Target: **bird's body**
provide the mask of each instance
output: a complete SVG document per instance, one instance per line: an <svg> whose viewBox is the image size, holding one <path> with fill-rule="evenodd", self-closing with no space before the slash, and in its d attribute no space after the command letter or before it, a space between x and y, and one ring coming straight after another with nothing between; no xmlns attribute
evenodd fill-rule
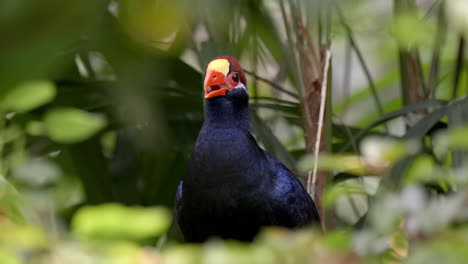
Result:
<svg viewBox="0 0 468 264"><path fill-rule="evenodd" d="M249 131L248 95L245 89L232 89L222 96L217 96L206 100L205 109L205 121L197 139L186 174L179 186L177 193L177 220L186 240L192 242L201 242L211 237L217 237L247 241L252 240L261 227L273 225L291 228L304 226L319 221L317 212L313 201L300 183L285 166L259 147Z"/></svg>

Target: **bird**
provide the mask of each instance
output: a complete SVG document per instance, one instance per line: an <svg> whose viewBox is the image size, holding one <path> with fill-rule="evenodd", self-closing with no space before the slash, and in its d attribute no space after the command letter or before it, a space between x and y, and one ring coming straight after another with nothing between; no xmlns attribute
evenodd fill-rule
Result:
<svg viewBox="0 0 468 264"><path fill-rule="evenodd" d="M286 166L260 147L250 132L249 101L246 76L237 59L230 56L220 56L215 58L208 64L204 82L205 117L203 125L196 140L186 172L179 184L176 193L175 217L186 242L200 243L212 238L243 241L252 241L264 226L277 226L293 229L320 223L320 218L313 200L300 182Z"/></svg>

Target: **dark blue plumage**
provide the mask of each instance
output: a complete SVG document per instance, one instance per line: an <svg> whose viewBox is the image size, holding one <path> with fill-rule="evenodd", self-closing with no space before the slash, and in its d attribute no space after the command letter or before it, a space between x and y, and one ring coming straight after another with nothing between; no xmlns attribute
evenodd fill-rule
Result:
<svg viewBox="0 0 468 264"><path fill-rule="evenodd" d="M247 241L252 240L262 226L274 225L291 228L300 227L319 222L319 217L313 201L302 185L285 166L258 146L255 140L249 132L248 96L245 89L234 89L229 91L223 96L218 96L205 100L205 121L197 139L187 171L177 190L176 218L187 242L201 242L211 237L217 237Z"/></svg>

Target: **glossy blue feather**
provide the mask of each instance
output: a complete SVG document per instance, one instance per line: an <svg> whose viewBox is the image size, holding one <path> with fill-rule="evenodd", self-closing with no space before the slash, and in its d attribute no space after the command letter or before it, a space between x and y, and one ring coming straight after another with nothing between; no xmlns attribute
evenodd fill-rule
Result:
<svg viewBox="0 0 468 264"><path fill-rule="evenodd" d="M251 241L263 226L275 225L293 228L319 222L319 218L313 201L300 183L286 167L273 157L259 147L249 131L248 95L244 89L236 89L223 96L216 97L206 100L205 111L205 121L197 139L186 174L180 184L177 193L177 201L176 214L177 220L186 240L190 242L201 242L211 237L217 237L247 241Z"/></svg>

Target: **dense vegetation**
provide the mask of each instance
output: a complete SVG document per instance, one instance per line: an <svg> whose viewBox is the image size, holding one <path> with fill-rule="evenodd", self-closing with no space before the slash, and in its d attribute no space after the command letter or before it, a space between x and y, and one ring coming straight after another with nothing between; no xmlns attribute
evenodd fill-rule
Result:
<svg viewBox="0 0 468 264"><path fill-rule="evenodd" d="M261 1L115 0L111 1L3 0L0 4L0 192L0 263L406 263L464 263L468 258L468 125L468 67L466 59L466 37L468 33L468 3L464 0L433 0ZM252 245L229 241L212 241L202 245L182 244L177 228L171 227L175 192L203 119L202 78L206 63L218 55L237 56L248 73L253 133L267 150L296 172L320 206L324 230L287 231L276 228L266 229Z"/></svg>

